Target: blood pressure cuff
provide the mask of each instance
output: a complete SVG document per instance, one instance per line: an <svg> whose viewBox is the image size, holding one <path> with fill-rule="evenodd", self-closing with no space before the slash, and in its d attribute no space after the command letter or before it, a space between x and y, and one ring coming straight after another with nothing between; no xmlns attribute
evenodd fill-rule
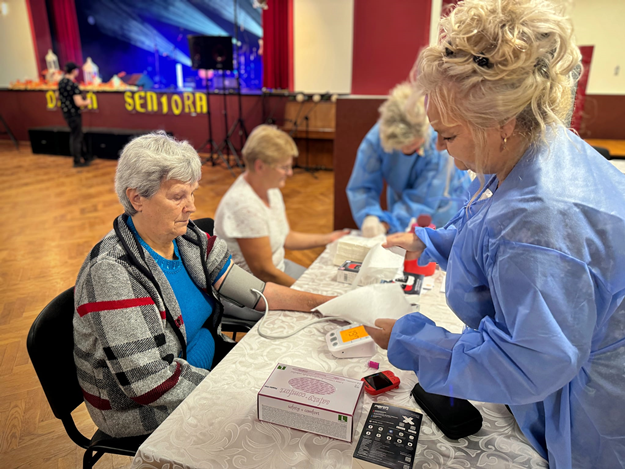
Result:
<svg viewBox="0 0 625 469"><path fill-rule="evenodd" d="M260 299L260 295L250 290L255 289L263 293L265 288L265 283L252 275L235 264L232 265L226 276L219 287L218 292L239 306L245 306L254 309Z"/></svg>

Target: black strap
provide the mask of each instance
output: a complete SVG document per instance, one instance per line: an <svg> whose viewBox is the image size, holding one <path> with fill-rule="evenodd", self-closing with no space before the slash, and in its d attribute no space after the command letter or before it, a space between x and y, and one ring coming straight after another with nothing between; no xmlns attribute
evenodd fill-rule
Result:
<svg viewBox="0 0 625 469"><path fill-rule="evenodd" d="M142 274L148 278L155 288L162 300L165 310L167 323L171 326L179 341L182 349L182 359L186 360L187 354L187 344L182 332L174 320L168 308L159 285L152 273L148 268L143 249L138 240L133 233L133 239L136 245L137 250L142 258L143 264L138 260L126 242L118 225L120 219L115 219L114 224L114 230L121 243L124 250L128 256L131 264L139 270ZM122 215L122 220L126 223L128 215Z"/></svg>

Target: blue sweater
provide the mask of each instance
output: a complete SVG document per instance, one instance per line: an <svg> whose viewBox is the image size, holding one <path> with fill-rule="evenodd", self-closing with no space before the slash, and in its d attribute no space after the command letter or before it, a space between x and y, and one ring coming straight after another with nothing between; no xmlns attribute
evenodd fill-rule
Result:
<svg viewBox="0 0 625 469"><path fill-rule="evenodd" d="M162 270L170 285L179 304L186 330L187 338L187 360L191 365L205 369L211 369L215 351L215 342L211 334L203 325L211 315L215 306L214 301L197 287L190 277L180 257L177 244L173 241L176 260L169 260L159 255L138 235L131 217L127 219L129 227L138 238L141 244L150 254ZM221 277L231 263L230 258L216 278Z"/></svg>

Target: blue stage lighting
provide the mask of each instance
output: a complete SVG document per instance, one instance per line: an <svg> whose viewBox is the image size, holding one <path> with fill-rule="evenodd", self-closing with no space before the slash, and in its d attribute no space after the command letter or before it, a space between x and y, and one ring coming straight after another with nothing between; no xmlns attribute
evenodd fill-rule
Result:
<svg viewBox="0 0 625 469"><path fill-rule="evenodd" d="M132 8L139 13L179 27L205 35L216 36L225 36L230 35L186 0L134 0L132 3Z"/></svg>
<svg viewBox="0 0 625 469"><path fill-rule="evenodd" d="M239 0L238 3L240 4L237 10L237 21L239 26L258 37L263 37L263 32L260 22L260 14L256 15L248 11L247 5L244 3L248 0ZM234 21L234 7L233 0L199 0L195 3L202 5L233 24Z"/></svg>
<svg viewBox="0 0 625 469"><path fill-rule="evenodd" d="M176 61L191 67L191 59L164 37L153 27L144 21L134 12L119 0L101 0L89 3L86 7L87 14L94 17L96 26L102 33L128 42L142 49L152 52L156 52L160 55L167 55Z"/></svg>

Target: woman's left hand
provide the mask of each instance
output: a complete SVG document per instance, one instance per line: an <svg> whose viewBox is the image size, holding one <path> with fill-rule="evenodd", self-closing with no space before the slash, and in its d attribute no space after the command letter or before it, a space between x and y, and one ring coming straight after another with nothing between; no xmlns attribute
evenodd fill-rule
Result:
<svg viewBox="0 0 625 469"><path fill-rule="evenodd" d="M377 345L386 350L388 347L389 342L393 327L397 320L391 319L377 319L375 322L375 326L382 328L382 330L364 326L366 331L371 337Z"/></svg>
<svg viewBox="0 0 625 469"><path fill-rule="evenodd" d="M351 230L349 229L345 229L341 230L338 230L328 234L327 236L328 242L325 244L329 244L349 234Z"/></svg>

